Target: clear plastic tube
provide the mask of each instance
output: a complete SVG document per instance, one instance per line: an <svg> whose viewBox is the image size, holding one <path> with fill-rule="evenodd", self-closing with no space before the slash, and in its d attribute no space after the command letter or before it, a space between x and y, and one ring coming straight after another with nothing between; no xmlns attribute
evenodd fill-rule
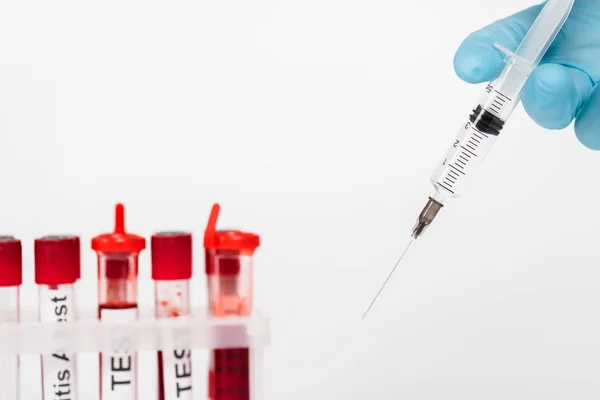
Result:
<svg viewBox="0 0 600 400"><path fill-rule="evenodd" d="M80 275L80 237L68 235L52 235L36 239L34 244L35 260L35 280L39 289L38 313L39 321L50 326L63 326L75 324L77 317L76 303L74 286ZM65 399L78 400L75 353L67 351L63 346L57 345L52 347L51 351L42 353L41 358L42 390L42 398L46 400Z"/></svg>
<svg viewBox="0 0 600 400"><path fill-rule="evenodd" d="M235 230L217 230L217 222L220 211L220 204L213 204L205 232L204 240L205 256L205 270L207 277L210 314L217 318L227 318L252 315L252 293L253 255L255 251L260 245L260 236L254 233ZM254 379L253 375L254 363L251 367L251 362L261 357L262 353L254 348L244 347L229 349L216 348L211 355L209 377L209 400L247 400L261 396L260 392L250 386L250 381Z"/></svg>
<svg viewBox="0 0 600 400"><path fill-rule="evenodd" d="M42 375L42 400L69 399L77 399L76 354L66 352L58 346L50 355L41 355ZM69 284L61 285L39 285L39 320L43 323L53 323L62 324L73 323L76 318L76 306L74 285Z"/></svg>
<svg viewBox="0 0 600 400"><path fill-rule="evenodd" d="M166 319L187 320L190 312L189 283L193 273L192 252L192 234L188 232L172 231L164 231L153 234L151 238L151 274L155 284L155 315L157 319ZM189 346L174 346L164 348L157 353L158 363L158 400L193 400L191 349Z"/></svg>
<svg viewBox="0 0 600 400"><path fill-rule="evenodd" d="M120 252L114 252L106 253L98 252L98 294L99 302L98 317L101 321L112 322L128 322L137 320L138 316L137 291L138 253ZM130 351L130 343L127 339L114 344L113 352L99 354L100 370L100 398L104 400L137 400L137 354Z"/></svg>
<svg viewBox="0 0 600 400"><path fill-rule="evenodd" d="M192 381L191 349L187 348L176 348L158 352L158 392L158 400L193 400ZM155 280L156 318L179 318L188 316L190 312L189 289L189 280Z"/></svg>
<svg viewBox="0 0 600 400"><path fill-rule="evenodd" d="M98 317L102 323L117 323L132 322L138 319L137 281L138 271L138 255L145 247L145 238L125 232L125 210L124 205L119 203L115 207L115 214L114 231L96 236L91 241L92 249L96 251L98 262ZM99 354L100 374L100 400L137 400L137 354L132 351L132 339L123 336L120 340L111 343L111 351Z"/></svg>
<svg viewBox="0 0 600 400"><path fill-rule="evenodd" d="M20 396L19 391L20 380L19 373L19 357L15 355L0 356L0 375L2 384L0 384L0 399L14 399L18 400ZM20 319L19 294L19 286L5 286L0 288L0 330L3 330L5 324L18 323Z"/></svg>
<svg viewBox="0 0 600 400"><path fill-rule="evenodd" d="M207 275L208 285L208 292L211 316L221 318L236 316L250 316L252 308L252 274L253 260L251 256L241 254L236 250L218 250L206 249L206 260L207 270L214 272ZM214 400L250 400L250 359L249 348L240 347L232 349L215 349L211 354L209 378L209 399Z"/></svg>

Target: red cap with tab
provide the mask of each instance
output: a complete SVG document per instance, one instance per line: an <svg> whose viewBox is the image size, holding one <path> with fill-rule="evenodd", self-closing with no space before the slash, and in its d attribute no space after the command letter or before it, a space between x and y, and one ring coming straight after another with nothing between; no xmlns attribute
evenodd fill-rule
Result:
<svg viewBox="0 0 600 400"><path fill-rule="evenodd" d="M98 252L110 253L111 252L123 252L138 253L145 249L146 243L143 237L133 234L126 233L124 219L124 205L119 203L115 208L115 225L114 232L99 235L93 238L91 244L92 249Z"/></svg>
<svg viewBox="0 0 600 400"><path fill-rule="evenodd" d="M0 287L19 286L22 284L22 250L21 241L11 236L0 236Z"/></svg>
<svg viewBox="0 0 600 400"><path fill-rule="evenodd" d="M212 208L205 232L204 241L204 248L216 250L236 250L245 255L252 255L256 249L260 246L260 238L257 234L235 230L216 230L216 226L220 209L220 204L214 204Z"/></svg>
<svg viewBox="0 0 600 400"><path fill-rule="evenodd" d="M192 234L185 232L161 232L154 234L151 239L152 280L187 280L191 278L192 274Z"/></svg>
<svg viewBox="0 0 600 400"><path fill-rule="evenodd" d="M51 285L72 284L80 278L80 241L78 236L46 236L35 240L34 246L35 258L35 282L39 285Z"/></svg>

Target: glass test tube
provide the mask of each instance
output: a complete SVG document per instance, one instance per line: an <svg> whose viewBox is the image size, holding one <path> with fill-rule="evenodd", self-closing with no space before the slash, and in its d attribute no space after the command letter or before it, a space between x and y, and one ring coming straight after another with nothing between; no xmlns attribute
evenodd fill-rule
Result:
<svg viewBox="0 0 600 400"><path fill-rule="evenodd" d="M190 310L189 287L189 280L192 276L192 234L183 232L160 232L151 237L152 278L155 283L155 318L182 318L189 314ZM158 352L158 400L193 400L192 381L191 349L177 348Z"/></svg>
<svg viewBox="0 0 600 400"><path fill-rule="evenodd" d="M39 320L43 323L73 323L76 318L76 306L74 284L80 277L80 241L78 236L46 236L35 240L34 246L35 254L35 281L39 288ZM68 354L57 349L55 353L41 356L42 384L42 400L76 400L78 396L76 372L76 354Z"/></svg>
<svg viewBox="0 0 600 400"><path fill-rule="evenodd" d="M207 278L209 302L209 311L212 316L220 318L231 316L249 316L252 311L252 284L253 254L260 244L260 238L256 234L232 230L216 230L216 224L220 208L219 204L214 204L205 233L204 243L205 251L205 263ZM212 351L210 363L209 378L209 400L250 400L250 356L248 348L233 348L231 349L216 349Z"/></svg>
<svg viewBox="0 0 600 400"><path fill-rule="evenodd" d="M19 300L19 288L22 283L22 249L20 241L11 236L0 236L0 327L2 323L14 323L19 322L20 313ZM0 357L0 400L19 400L19 356Z"/></svg>
<svg viewBox="0 0 600 400"><path fill-rule="evenodd" d="M100 235L92 238L92 249L97 252L98 266L98 318L103 321L114 322L127 322L137 320L138 316L137 291L138 255L145 247L145 238L125 232L123 204L117 204L115 210L115 225L114 232ZM137 353L130 353L127 337L115 344L114 352L99 354L100 372L100 400L137 400Z"/></svg>

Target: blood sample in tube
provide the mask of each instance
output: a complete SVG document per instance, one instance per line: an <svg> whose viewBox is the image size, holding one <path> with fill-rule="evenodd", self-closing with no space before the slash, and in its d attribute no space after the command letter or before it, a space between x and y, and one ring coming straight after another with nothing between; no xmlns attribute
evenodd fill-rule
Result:
<svg viewBox="0 0 600 400"><path fill-rule="evenodd" d="M124 207L121 203L115 206L115 223L114 232L100 235L92 238L91 248L97 252L98 268L98 297L99 301L98 316L101 321L116 322L129 322L137 320L138 316L137 282L138 270L138 257L141 251L145 249L145 238L125 232L124 213ZM127 339L120 343L115 343L115 350L109 353L103 353L99 354L100 372L100 400L137 400L137 354L130 351Z"/></svg>
<svg viewBox="0 0 600 400"><path fill-rule="evenodd" d="M22 282L22 249L20 240L16 239L12 236L0 236L0 317L0 322L13 323L18 323L20 318L19 295L19 289ZM19 400L19 356L0 357L0 369L2 384L0 387L0 399L12 399Z"/></svg>
<svg viewBox="0 0 600 400"><path fill-rule="evenodd" d="M190 307L189 294L189 280L192 276L192 234L183 232L160 232L151 237L152 278L155 283L155 312L156 318L183 318L189 314ZM192 383L191 349L177 348L158 352L158 400L193 400Z"/></svg>
<svg viewBox="0 0 600 400"><path fill-rule="evenodd" d="M209 312L213 317L222 318L233 316L250 316L252 309L252 282L253 254L260 244L260 239L257 234L233 230L217 230L216 227L220 206L216 203L212 209L207 226L204 239L205 255L205 264L207 277L209 301ZM212 351L210 363L209 378L209 400L250 400L250 356L248 348L233 348L231 349L216 349Z"/></svg>
<svg viewBox="0 0 600 400"><path fill-rule="evenodd" d="M76 318L75 283L80 277L80 241L78 236L46 236L35 240L34 246L35 256L35 281L39 288L39 317L41 323L73 323ZM42 395L44 400L66 399L74 400L78 398L75 354L65 353L57 349L55 353L41 356L42 374Z"/></svg>

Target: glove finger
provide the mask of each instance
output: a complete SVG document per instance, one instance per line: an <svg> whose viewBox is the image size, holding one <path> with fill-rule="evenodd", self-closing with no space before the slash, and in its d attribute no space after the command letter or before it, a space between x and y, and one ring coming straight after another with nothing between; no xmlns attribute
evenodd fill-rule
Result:
<svg viewBox="0 0 600 400"><path fill-rule="evenodd" d="M523 88L522 97L522 104L529 116L541 126L547 129L563 129L571 123L590 96L593 87L590 77L583 71L558 64L543 64L534 70Z"/></svg>
<svg viewBox="0 0 600 400"><path fill-rule="evenodd" d="M469 83L480 83L494 79L503 65L504 54L494 47L494 43L498 43L511 51L515 51L542 8L542 4L527 9L504 19L497 21L486 27L470 34L459 47L454 58L454 68L459 78Z"/></svg>
<svg viewBox="0 0 600 400"><path fill-rule="evenodd" d="M575 130L577 137L581 143L590 149L595 150L600 150L600 86L596 86L594 92L586 103L577 117L575 125Z"/></svg>

